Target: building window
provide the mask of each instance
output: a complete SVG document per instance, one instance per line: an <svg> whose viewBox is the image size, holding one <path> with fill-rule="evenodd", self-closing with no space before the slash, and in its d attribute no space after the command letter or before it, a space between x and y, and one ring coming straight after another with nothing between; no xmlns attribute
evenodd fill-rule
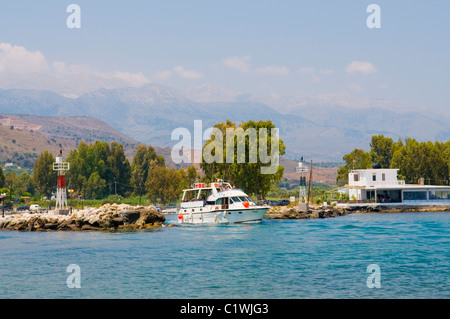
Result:
<svg viewBox="0 0 450 319"><path fill-rule="evenodd" d="M429 198L433 200L446 200L450 199L450 191L441 191L437 190L439 191L430 191L429 194Z"/></svg>
<svg viewBox="0 0 450 319"><path fill-rule="evenodd" d="M372 181L376 181L376 174L373 174L372 177Z"/></svg>
<svg viewBox="0 0 450 319"><path fill-rule="evenodd" d="M403 194L403 199L406 200L426 200L427 198L427 192L425 191L404 191Z"/></svg>
<svg viewBox="0 0 450 319"><path fill-rule="evenodd" d="M386 179L385 173L382 173L382 181L385 181Z"/></svg>
<svg viewBox="0 0 450 319"><path fill-rule="evenodd" d="M354 181L357 182L359 181L359 175L358 174L354 174Z"/></svg>

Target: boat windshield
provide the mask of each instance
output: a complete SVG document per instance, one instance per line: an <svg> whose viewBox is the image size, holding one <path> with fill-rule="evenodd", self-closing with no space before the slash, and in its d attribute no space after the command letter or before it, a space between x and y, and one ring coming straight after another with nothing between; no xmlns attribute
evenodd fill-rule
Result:
<svg viewBox="0 0 450 319"><path fill-rule="evenodd" d="M249 197L239 196L240 197L234 196L236 197L231 197L231 199L234 203L247 202L253 203L253 202Z"/></svg>
<svg viewBox="0 0 450 319"><path fill-rule="evenodd" d="M252 203L250 202L254 202L248 197L245 197L242 196L238 198L243 202L245 202L246 201Z"/></svg>
<svg viewBox="0 0 450 319"><path fill-rule="evenodd" d="M212 193L212 189L201 189L199 196L199 199L203 200L204 199L208 198Z"/></svg>

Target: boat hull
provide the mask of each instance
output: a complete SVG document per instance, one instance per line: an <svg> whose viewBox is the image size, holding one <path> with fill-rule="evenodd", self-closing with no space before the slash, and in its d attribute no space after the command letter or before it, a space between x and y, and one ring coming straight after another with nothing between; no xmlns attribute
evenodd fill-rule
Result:
<svg viewBox="0 0 450 319"><path fill-rule="evenodd" d="M262 220L269 207L253 207L255 208L237 209L223 209L206 212L194 212L173 214L175 213L165 214L166 220L167 223L180 224L224 224L237 223L254 222Z"/></svg>

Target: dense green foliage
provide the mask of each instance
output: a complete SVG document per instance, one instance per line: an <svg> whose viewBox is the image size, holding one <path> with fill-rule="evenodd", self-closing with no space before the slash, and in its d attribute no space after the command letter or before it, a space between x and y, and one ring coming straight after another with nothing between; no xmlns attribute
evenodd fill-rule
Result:
<svg viewBox="0 0 450 319"><path fill-rule="evenodd" d="M137 204L149 202L167 204L176 201L179 197L182 189L190 187L198 178L197 170L192 166L185 169L174 170L166 167L164 158L156 153L152 146L139 145L133 158L131 166L125 155L122 144L114 142L110 145L106 142L97 141L93 144L79 143L77 149L71 151L65 161L70 163L70 168L66 175L67 188L74 191L69 196L72 205L78 206L103 203L110 201L125 201ZM53 170L54 155L45 150L35 162L32 176L26 172L7 171L5 174L0 166L0 191L8 195L8 204L9 198L17 200L20 196L33 196L33 202L40 202L43 196L50 200L56 188L57 173Z"/></svg>
<svg viewBox="0 0 450 319"><path fill-rule="evenodd" d="M164 159L161 155L157 155L153 147L149 145L148 149L145 145L139 145L133 159L131 166L131 182L133 186L135 194L141 196L147 193L147 190L145 185L147 180L149 171L152 167L159 166L164 167L165 163Z"/></svg>
<svg viewBox="0 0 450 319"><path fill-rule="evenodd" d="M5 183L5 178L2 167L0 165L0 188L4 187Z"/></svg>
<svg viewBox="0 0 450 319"><path fill-rule="evenodd" d="M369 152L362 150L356 149L343 157L345 164L338 169L337 184L342 185L348 182L348 172L352 169L358 169L371 168L374 164L378 164L383 168L399 168L399 178L404 179L406 183L417 183L419 179L423 178L427 184L444 185L448 185L450 178L450 141L442 142L436 141L420 142L411 138L406 138L404 142L400 139L396 142L389 138L382 135L373 135L370 144L371 148Z"/></svg>
<svg viewBox="0 0 450 319"><path fill-rule="evenodd" d="M426 184L448 185L450 178L450 141L444 142L419 142L414 139L407 138L404 143L400 140L396 143L394 143L393 148L391 164L391 168L400 168L399 173L404 180L408 183L417 183L420 178L424 178Z"/></svg>
<svg viewBox="0 0 450 319"><path fill-rule="evenodd" d="M221 132L220 137L213 134L203 147L203 155L201 167L205 175L205 180L212 180L219 178L227 181L251 195L255 195L259 198L265 198L267 193L273 185L277 185L281 180L284 169L281 165L277 165L274 172L268 173L262 173L263 169L268 167L268 162L264 163L261 157L261 152L266 155L275 154L272 143L273 138L271 129L275 129L275 125L270 121L250 121L242 123L239 126L228 120L226 122L219 123L213 126ZM277 146L274 142L279 151L277 155L281 156L285 154L285 145L280 138ZM212 149L215 158L213 162L207 162L204 154ZM247 129L254 129L256 134L254 138L257 142L252 144L251 137L243 132L248 132ZM261 133L260 129L267 129L267 137L265 140ZM244 150L239 154L239 149ZM266 145L261 142L266 141Z"/></svg>
<svg viewBox="0 0 450 319"><path fill-rule="evenodd" d="M40 156L35 162L33 170L33 175L32 179L35 190L38 193L48 197L49 198L51 197L52 191L55 187L57 179L57 175L56 171L53 171L53 163L55 160L53 155L48 151L43 151Z"/></svg>
<svg viewBox="0 0 450 319"><path fill-rule="evenodd" d="M345 162L345 165L339 168L337 174L337 184L340 185L346 184L348 181L348 173L353 169L366 169L372 167L372 161L369 153L363 150L359 149L355 149L350 153L345 155L343 158Z"/></svg>
<svg viewBox="0 0 450 319"><path fill-rule="evenodd" d="M102 198L110 194L116 194L125 196L131 193L130 185L131 173L131 169L130 164L124 153L123 146L115 142L111 143L111 147L107 142L100 142L98 141L93 144L79 143L77 150L72 150L66 161L70 163L70 170L66 173L67 179L68 187L74 190L75 194L88 199Z"/></svg>

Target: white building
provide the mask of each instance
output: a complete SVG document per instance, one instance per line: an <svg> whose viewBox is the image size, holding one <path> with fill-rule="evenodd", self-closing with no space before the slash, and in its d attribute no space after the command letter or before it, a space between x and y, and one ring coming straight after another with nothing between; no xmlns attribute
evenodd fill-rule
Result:
<svg viewBox="0 0 450 319"><path fill-rule="evenodd" d="M394 205L450 205L450 186L442 186L418 184L405 184L405 181L398 179L397 175L398 169L375 169L364 169L352 170L349 174L349 183L345 186L346 192L348 192L350 203L374 203Z"/></svg>

